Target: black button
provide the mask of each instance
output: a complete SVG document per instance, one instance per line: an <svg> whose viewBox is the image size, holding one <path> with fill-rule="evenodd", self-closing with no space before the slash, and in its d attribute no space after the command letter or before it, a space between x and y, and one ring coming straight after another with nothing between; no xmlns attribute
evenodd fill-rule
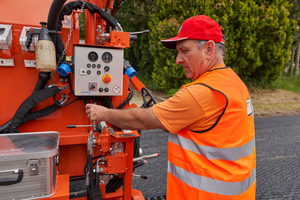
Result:
<svg viewBox="0 0 300 200"><path fill-rule="evenodd" d="M89 70L87 70L87 74L91 74L91 71Z"/></svg>
<svg viewBox="0 0 300 200"><path fill-rule="evenodd" d="M92 64L92 68L95 68L96 66L96 64Z"/></svg>
<svg viewBox="0 0 300 200"><path fill-rule="evenodd" d="M101 68L101 64L97 64L97 68Z"/></svg>
<svg viewBox="0 0 300 200"><path fill-rule="evenodd" d="M91 66L91 64L87 64L87 67L90 68Z"/></svg>
<svg viewBox="0 0 300 200"><path fill-rule="evenodd" d="M109 92L109 88L105 88L104 90L105 92Z"/></svg>
<svg viewBox="0 0 300 200"><path fill-rule="evenodd" d="M103 92L103 88L101 87L97 90L99 90L99 92Z"/></svg>
<svg viewBox="0 0 300 200"><path fill-rule="evenodd" d="M97 74L100 75L101 73L100 69L99 71L98 69Z"/></svg>
<svg viewBox="0 0 300 200"><path fill-rule="evenodd" d="M109 66L105 66L104 69L105 71L109 71L110 69L110 67Z"/></svg>

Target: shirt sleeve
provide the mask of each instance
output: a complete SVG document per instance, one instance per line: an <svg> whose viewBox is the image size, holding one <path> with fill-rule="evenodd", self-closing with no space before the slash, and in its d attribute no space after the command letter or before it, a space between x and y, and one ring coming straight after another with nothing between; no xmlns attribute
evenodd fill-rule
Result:
<svg viewBox="0 0 300 200"><path fill-rule="evenodd" d="M159 120L171 133L175 133L182 129L190 129L196 131L200 131L205 130L211 127L216 121L221 114L224 107L223 102L225 101L219 101L214 91L204 86L200 85L190 85L192 86L185 87L181 89L169 99L163 102L154 105L153 109L156 116Z"/></svg>

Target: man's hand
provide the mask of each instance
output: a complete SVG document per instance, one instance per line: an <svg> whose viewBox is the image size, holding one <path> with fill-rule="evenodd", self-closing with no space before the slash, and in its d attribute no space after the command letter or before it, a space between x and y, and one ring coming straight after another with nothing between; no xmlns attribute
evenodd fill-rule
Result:
<svg viewBox="0 0 300 200"><path fill-rule="evenodd" d="M120 109L109 109L105 107L99 105L93 104L86 104L86 112L88 119L92 122L96 122L105 121L116 127L123 129L134 130L144 130L158 128L162 129L168 131L163 125L157 118L154 113L152 107L148 108L133 108L118 110Z"/></svg>
<svg viewBox="0 0 300 200"><path fill-rule="evenodd" d="M86 107L86 112L88 119L92 122L96 122L105 121L104 116L105 118L105 111L109 110L105 107L99 105L93 104L86 104L85 109Z"/></svg>

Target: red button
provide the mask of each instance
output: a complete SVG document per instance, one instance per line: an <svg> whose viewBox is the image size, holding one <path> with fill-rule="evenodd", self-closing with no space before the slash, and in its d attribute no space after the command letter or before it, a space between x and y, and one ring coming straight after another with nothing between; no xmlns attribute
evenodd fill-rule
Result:
<svg viewBox="0 0 300 200"><path fill-rule="evenodd" d="M111 77L109 76L105 76L103 80L105 83L109 83L111 81Z"/></svg>

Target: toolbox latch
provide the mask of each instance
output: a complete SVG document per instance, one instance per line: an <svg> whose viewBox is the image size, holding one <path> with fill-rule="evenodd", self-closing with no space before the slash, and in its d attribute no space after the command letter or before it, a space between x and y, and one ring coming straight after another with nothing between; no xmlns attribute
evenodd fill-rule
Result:
<svg viewBox="0 0 300 200"><path fill-rule="evenodd" d="M28 160L28 162L27 166L29 169L29 175L32 176L38 175L39 171L39 159L31 159L33 160Z"/></svg>

